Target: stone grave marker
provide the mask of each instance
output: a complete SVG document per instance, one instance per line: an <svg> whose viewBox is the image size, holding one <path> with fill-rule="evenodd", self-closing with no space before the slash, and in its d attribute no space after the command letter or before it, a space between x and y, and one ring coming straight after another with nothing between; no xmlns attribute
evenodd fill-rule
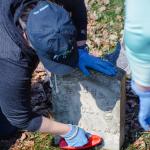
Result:
<svg viewBox="0 0 150 150"><path fill-rule="evenodd" d="M52 75L53 90L52 91L52 97L53 115L56 120L61 122L74 124L78 125L88 131L98 134L103 137L104 141L102 145L98 149L104 148L110 150L119 150L124 140L124 131L125 109L125 73L122 69L118 69L118 73L116 77L109 77L99 73L91 71L92 77L87 78L83 74L76 70L69 75L65 76L56 76L58 77Z"/></svg>

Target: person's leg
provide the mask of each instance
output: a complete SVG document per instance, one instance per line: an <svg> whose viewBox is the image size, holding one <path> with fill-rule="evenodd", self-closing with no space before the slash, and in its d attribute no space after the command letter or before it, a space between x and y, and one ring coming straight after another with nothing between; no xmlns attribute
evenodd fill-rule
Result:
<svg viewBox="0 0 150 150"><path fill-rule="evenodd" d="M126 0L126 4L125 2L126 8L125 27L124 38L126 51L132 74L132 87L133 89L139 97L140 101L139 121L142 127L146 130L150 130L150 32L149 28L150 24L150 15L147 15L150 13L149 4L150 6L150 1L148 0L142 1L138 0Z"/></svg>

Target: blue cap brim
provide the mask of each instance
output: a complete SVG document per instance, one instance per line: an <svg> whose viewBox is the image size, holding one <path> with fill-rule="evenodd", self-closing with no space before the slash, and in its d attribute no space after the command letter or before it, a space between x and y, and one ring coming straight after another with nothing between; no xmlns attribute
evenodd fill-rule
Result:
<svg viewBox="0 0 150 150"><path fill-rule="evenodd" d="M55 62L50 59L40 56L39 57L39 58L42 63L47 70L57 75L62 75L60 76L70 74L73 70L74 72L74 68L70 67L70 66Z"/></svg>

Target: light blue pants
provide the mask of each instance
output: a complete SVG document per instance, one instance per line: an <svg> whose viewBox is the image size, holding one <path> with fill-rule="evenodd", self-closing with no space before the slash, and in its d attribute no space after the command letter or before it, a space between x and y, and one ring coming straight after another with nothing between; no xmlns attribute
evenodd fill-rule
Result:
<svg viewBox="0 0 150 150"><path fill-rule="evenodd" d="M126 51L128 60L131 68L132 74L132 78L133 80L141 85L146 86L150 86L150 0L126 0L125 7L125 13L126 11L125 19L124 38Z"/></svg>

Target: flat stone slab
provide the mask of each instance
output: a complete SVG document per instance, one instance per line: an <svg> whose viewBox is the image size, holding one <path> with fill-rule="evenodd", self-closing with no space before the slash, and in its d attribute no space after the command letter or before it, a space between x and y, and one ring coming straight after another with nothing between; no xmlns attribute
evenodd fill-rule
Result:
<svg viewBox="0 0 150 150"><path fill-rule="evenodd" d="M97 134L103 137L104 141L102 148L110 150L119 150L124 141L124 137L125 103L125 72L119 69L116 77L111 77L105 76L99 73L92 71L92 77L86 78L83 74L76 70L70 75L61 77L59 76L56 77L52 76L52 80L54 87L53 86L52 96L53 114L55 119L62 122L74 124L78 125L88 131L92 131ZM100 147L95 149L101 149L101 145Z"/></svg>

